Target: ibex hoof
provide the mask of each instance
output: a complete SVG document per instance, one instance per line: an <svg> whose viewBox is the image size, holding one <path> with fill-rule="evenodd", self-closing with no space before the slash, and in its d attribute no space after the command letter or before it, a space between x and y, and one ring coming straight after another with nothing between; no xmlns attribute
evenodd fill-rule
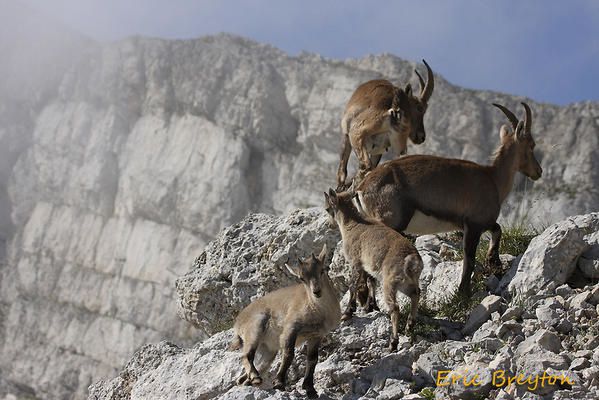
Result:
<svg viewBox="0 0 599 400"><path fill-rule="evenodd" d="M312 387L313 388L306 389L306 394L308 398L318 398L319 396L316 390Z"/></svg>
<svg viewBox="0 0 599 400"><path fill-rule="evenodd" d="M395 352L397 349L398 343L398 339L392 339L389 344L388 348L389 352Z"/></svg>
<svg viewBox="0 0 599 400"><path fill-rule="evenodd" d="M501 267L502 265L501 261L498 255L494 255L489 257L488 257L486 261L487 265L493 267Z"/></svg>
<svg viewBox="0 0 599 400"><path fill-rule="evenodd" d="M278 379L275 379L273 382L273 387L274 389L284 391L285 389L285 383Z"/></svg>
<svg viewBox="0 0 599 400"><path fill-rule="evenodd" d="M341 317L341 321L345 321L349 320L353 317L353 313L351 313L345 312L347 313L343 313Z"/></svg>
<svg viewBox="0 0 599 400"><path fill-rule="evenodd" d="M237 382L238 385L242 385L246 383L248 380L248 378L246 374L245 373L239 377L236 382Z"/></svg>
<svg viewBox="0 0 599 400"><path fill-rule="evenodd" d="M375 311L381 311L376 303L368 303L365 309L366 312L369 313Z"/></svg>
<svg viewBox="0 0 599 400"><path fill-rule="evenodd" d="M256 377L255 377L251 380L251 384L255 386L261 385L262 383L262 378L258 376Z"/></svg>

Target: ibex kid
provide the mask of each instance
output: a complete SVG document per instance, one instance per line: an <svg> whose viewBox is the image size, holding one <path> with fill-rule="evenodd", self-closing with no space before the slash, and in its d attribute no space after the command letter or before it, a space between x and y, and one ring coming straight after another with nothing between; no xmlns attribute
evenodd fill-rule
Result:
<svg viewBox="0 0 599 400"><path fill-rule="evenodd" d="M419 278L423 268L423 263L418 252L412 243L396 231L380 223L364 219L352 203L353 194L347 192L338 194L331 188L329 194L325 193L325 207L330 216L337 222L342 237L344 254L352 266L352 276L350 280L350 299L342 319L347 319L351 317L356 307L356 279L361 270L374 277L382 283L385 302L389 308L392 330L389 348L392 352L397 348L399 332L399 320L400 312L396 297L398 289L411 299L411 308L406 327L406 331L411 331L415 322L420 295Z"/></svg>
<svg viewBox="0 0 599 400"><path fill-rule="evenodd" d="M321 340L339 325L341 314L338 296L328 276L326 260L327 250L325 244L318 258L313 254L305 260L298 259L298 264L285 264L290 273L300 279L302 283L277 290L257 299L240 312L234 326L236 337L231 345L232 349L242 347L242 361L246 372L238 380L238 384L258 385L262 383L262 379L254 364L254 359L257 352L261 354L262 359L261 372L266 372L280 348L282 355L282 361L273 384L275 389L285 390L287 371L294 357L295 347L307 342L307 363L303 386L309 397L318 397L313 382L314 371L318 360L318 351Z"/></svg>

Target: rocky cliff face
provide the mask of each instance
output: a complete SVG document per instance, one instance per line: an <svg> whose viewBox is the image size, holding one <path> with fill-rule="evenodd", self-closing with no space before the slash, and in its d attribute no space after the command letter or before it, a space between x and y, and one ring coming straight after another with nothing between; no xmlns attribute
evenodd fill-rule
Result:
<svg viewBox="0 0 599 400"><path fill-rule="evenodd" d="M415 81L414 64L387 54L348 61L329 60L309 53L293 58L274 48L227 35L185 41L133 38L110 44L97 44L81 38L57 41L59 49L47 56L21 45L19 54L39 54L32 63L49 66L51 79L26 79L37 74L18 66L31 64L26 56L2 59L3 82L0 106L0 368L4 380L38 396L52 398L83 397L91 380L114 374L140 345L165 338L180 343L203 336L176 316L174 283L220 229L240 220L247 212L260 211L279 214L296 207L320 205L322 191L334 184L339 144L339 120L346 101L359 83L381 75L399 82ZM532 222L545 224L571 214L591 210L599 205L599 159L597 155L599 106L591 102L561 107L530 102L534 112L534 128L545 176L535 184L519 177L504 213L506 220L527 216ZM502 94L465 90L448 84L439 74L426 118L427 142L409 150L485 161L497 144L502 115L489 105L496 100L516 110L519 98Z"/></svg>

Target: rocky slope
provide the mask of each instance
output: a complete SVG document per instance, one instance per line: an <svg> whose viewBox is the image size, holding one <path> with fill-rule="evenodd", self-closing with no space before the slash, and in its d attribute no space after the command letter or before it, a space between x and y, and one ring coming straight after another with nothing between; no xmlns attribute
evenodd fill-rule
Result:
<svg viewBox="0 0 599 400"><path fill-rule="evenodd" d="M420 317L413 343L404 335L397 352L388 354L389 320L383 312L359 314L333 332L325 343L315 375L316 387L322 398L422 399L434 397L440 399L595 399L599 394L599 332L597 325L599 306L599 212L570 218L551 226L532 241L522 257L501 256L510 270L495 277L497 284L489 285L474 296L480 300L463 324L425 312ZM233 382L242 372L239 353L226 349L233 336L231 325L236 313L252 299L291 280L282 265L287 254L304 256L320 248L323 242L337 244L338 238L328 227L326 214L321 209L297 210L283 217L252 215L222 232L206 249L191 271L176 282L182 317L214 336L190 348L181 348L168 342L147 345L137 352L115 379L95 383L90 389L90 399L184 399L304 399L301 387L302 370L297 361L292 371L288 393L270 390L270 379L261 387L234 387ZM424 293L421 310L448 302L447 293L457 290L458 281L446 276L459 276L460 263L442 260L441 246L452 246L435 236L423 236L416 241L425 262L421 283ZM331 247L331 274L342 296L348 276L340 245ZM503 378L521 373L532 380L526 384L502 386ZM544 373L567 377L571 383L558 384L533 380ZM453 376L464 376L469 383L476 375L476 385L458 384L442 385ZM441 385L435 388L438 371L451 371L442 376ZM271 373L278 367L275 360Z"/></svg>
<svg viewBox="0 0 599 400"><path fill-rule="evenodd" d="M321 204L321 191L334 183L339 143L339 119L345 103L359 82L382 75L399 82L415 81L414 64L388 54L347 61L329 60L309 53L293 57L271 47L227 35L185 41L135 38L103 45L50 26L41 31L50 44L40 49L31 47L30 35L0 45L12 56L0 59L0 226L0 371L7 388L18 387L41 398L83 398L88 385L99 377L113 375L141 344L166 338L180 345L203 336L176 316L174 282L221 228L241 220L248 212L259 211L280 214L295 208ZM545 175L537 184L518 178L515 193L505 208L505 219L517 219L524 215L544 224L571 214L590 211L599 205L597 140L599 105L587 102L561 107L530 102L535 114L534 126ZM516 109L520 98L503 94L466 90L450 85L439 75L425 122L428 135L426 144L409 150L485 161L496 145L503 117L488 104L496 100ZM0 28L39 27L47 23L40 19L24 25L4 12Z"/></svg>

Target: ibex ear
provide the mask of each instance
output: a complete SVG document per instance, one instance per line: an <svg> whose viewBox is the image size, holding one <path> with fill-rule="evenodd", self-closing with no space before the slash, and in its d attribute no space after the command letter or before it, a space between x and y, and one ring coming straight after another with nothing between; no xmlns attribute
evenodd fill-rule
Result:
<svg viewBox="0 0 599 400"><path fill-rule="evenodd" d="M336 205L337 203L337 193L331 187L329 190L329 197L331 204Z"/></svg>
<svg viewBox="0 0 599 400"><path fill-rule="evenodd" d="M301 279L301 274L300 269L298 265L290 265L287 263L285 263L285 266L290 273L297 278Z"/></svg>
<svg viewBox="0 0 599 400"><path fill-rule="evenodd" d="M412 89L411 84L408 83L405 88L404 91L407 96L412 96Z"/></svg>
<svg viewBox="0 0 599 400"><path fill-rule="evenodd" d="M320 262L324 262L326 258L327 254L327 247L326 243L325 243L318 257L318 259Z"/></svg>
<svg viewBox="0 0 599 400"><path fill-rule="evenodd" d="M500 139L502 144L506 143L511 137L513 133L511 132L510 128L506 125L502 125L500 129Z"/></svg>

